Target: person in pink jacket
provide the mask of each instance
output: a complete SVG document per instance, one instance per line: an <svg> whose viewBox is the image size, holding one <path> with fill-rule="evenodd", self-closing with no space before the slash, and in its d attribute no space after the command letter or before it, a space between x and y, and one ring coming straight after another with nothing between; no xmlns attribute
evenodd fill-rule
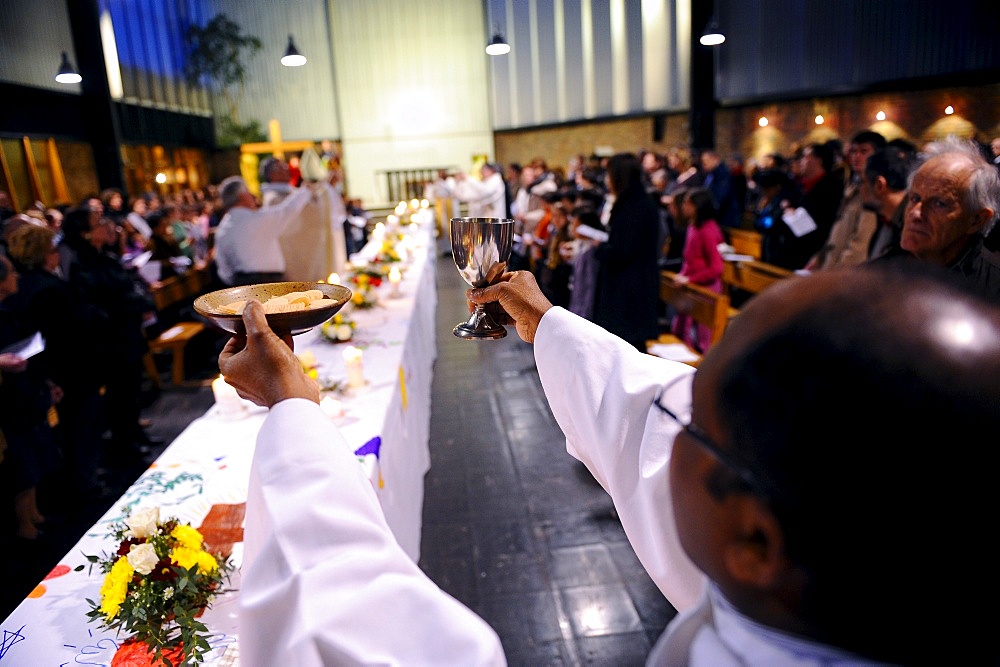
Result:
<svg viewBox="0 0 1000 667"><path fill-rule="evenodd" d="M685 238L681 269L676 278L676 282L697 284L718 293L722 292L723 260L717 247L726 241L715 218L716 207L710 192L703 188L694 188L689 191L682 205L685 217L690 221ZM696 322L687 313L677 313L672 323L672 332L688 345L702 353L706 352L711 343L711 330L706 326Z"/></svg>

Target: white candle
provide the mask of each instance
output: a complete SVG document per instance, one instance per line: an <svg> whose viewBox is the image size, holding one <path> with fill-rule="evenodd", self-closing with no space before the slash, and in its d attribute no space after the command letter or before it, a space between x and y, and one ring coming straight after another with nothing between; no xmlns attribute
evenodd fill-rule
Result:
<svg viewBox="0 0 1000 667"><path fill-rule="evenodd" d="M221 413L228 416L232 416L241 413L245 410L245 406L236 389L227 383L221 374L211 382L215 402L218 406Z"/></svg>
<svg viewBox="0 0 1000 667"><path fill-rule="evenodd" d="M341 402L328 395L321 398L320 406L324 413L331 418L335 418L343 416L344 412Z"/></svg>
<svg viewBox="0 0 1000 667"><path fill-rule="evenodd" d="M328 284L337 285L341 284L341 279L338 273L332 272L329 276L327 280Z"/></svg>
<svg viewBox="0 0 1000 667"><path fill-rule="evenodd" d="M343 353L343 357L347 368L348 384L349 388L359 388L365 386L365 380L363 375L362 360L362 350L354 346L348 346Z"/></svg>
<svg viewBox="0 0 1000 667"><path fill-rule="evenodd" d="M399 295L400 291L399 288L399 284L401 280L401 274L397 266L390 267L388 277L391 287L390 295L395 297Z"/></svg>

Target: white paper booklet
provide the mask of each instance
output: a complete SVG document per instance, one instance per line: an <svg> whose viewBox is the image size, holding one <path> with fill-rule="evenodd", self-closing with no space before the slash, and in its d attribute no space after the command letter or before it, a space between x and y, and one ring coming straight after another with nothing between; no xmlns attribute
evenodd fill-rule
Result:
<svg viewBox="0 0 1000 667"><path fill-rule="evenodd" d="M815 221L804 208L799 207L790 212L786 211L782 216L783 221L786 223L796 237L801 237L817 229L818 227Z"/></svg>

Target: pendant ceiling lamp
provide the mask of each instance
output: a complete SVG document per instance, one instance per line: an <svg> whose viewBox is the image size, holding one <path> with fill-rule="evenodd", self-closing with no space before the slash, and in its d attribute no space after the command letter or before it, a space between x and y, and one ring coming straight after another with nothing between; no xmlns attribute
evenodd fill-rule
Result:
<svg viewBox="0 0 1000 667"><path fill-rule="evenodd" d="M495 26L495 32L490 42L486 47L486 53L492 56L495 55L503 55L509 53L511 49L510 45L505 41L497 26Z"/></svg>
<svg viewBox="0 0 1000 667"><path fill-rule="evenodd" d="M281 60L282 65L290 67L295 67L304 65L307 61L306 57L300 54L293 42L292 35L289 35L287 48L285 53Z"/></svg>
<svg viewBox="0 0 1000 667"><path fill-rule="evenodd" d="M700 38L700 43L705 46L715 46L724 43L726 38L722 32L719 25L714 16L713 16L707 25L704 32Z"/></svg>
<svg viewBox="0 0 1000 667"><path fill-rule="evenodd" d="M68 58L67 52L62 51L62 61L55 79L58 83L71 84L82 82L82 77L73 67Z"/></svg>

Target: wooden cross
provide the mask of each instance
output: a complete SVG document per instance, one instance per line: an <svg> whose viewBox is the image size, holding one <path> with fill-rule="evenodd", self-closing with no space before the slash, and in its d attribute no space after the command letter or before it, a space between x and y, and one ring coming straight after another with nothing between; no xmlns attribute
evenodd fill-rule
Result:
<svg viewBox="0 0 1000 667"><path fill-rule="evenodd" d="M269 124L269 131L270 141L242 144L240 150L242 154L270 154L280 159L285 159L285 151L294 152L301 151L315 147L315 142L310 140L282 142L280 125L278 119L270 119Z"/></svg>

